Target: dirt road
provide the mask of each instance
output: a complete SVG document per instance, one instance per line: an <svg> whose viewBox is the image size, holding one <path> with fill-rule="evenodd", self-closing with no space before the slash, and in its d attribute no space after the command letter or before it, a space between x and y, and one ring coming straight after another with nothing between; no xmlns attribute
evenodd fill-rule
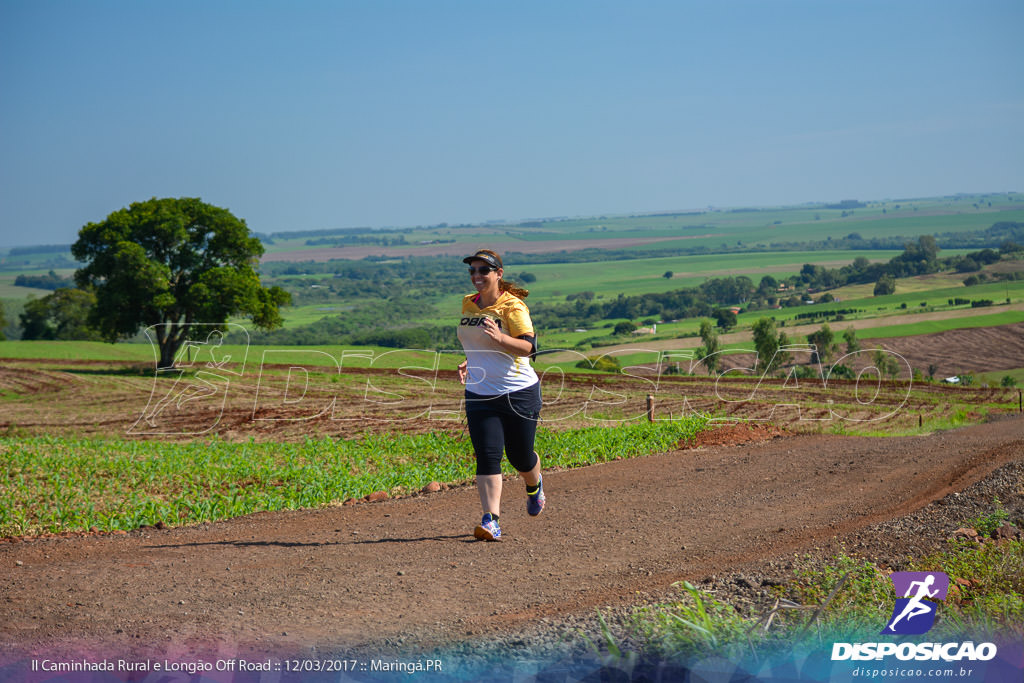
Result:
<svg viewBox="0 0 1024 683"><path fill-rule="evenodd" d="M471 533L479 511L475 489L461 488L384 502L287 513L263 513L211 525L115 535L0 544L0 651L26 655L105 651L168 656L206 650L234 653L334 651L358 647L423 647L521 628L598 606L629 604L639 591L664 591L671 583L791 554L916 510L952 491L959 490L1024 454L1024 418L1008 417L995 422L927 436L879 439L813 435L773 438L744 444L706 447L545 475L549 506L540 518L527 517L521 480L506 482L502 523L507 536L499 543L476 542Z"/></svg>

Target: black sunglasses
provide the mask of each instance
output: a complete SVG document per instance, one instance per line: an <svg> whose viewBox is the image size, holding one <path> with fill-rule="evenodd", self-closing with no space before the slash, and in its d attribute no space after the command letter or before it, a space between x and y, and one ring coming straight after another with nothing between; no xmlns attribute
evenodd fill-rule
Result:
<svg viewBox="0 0 1024 683"><path fill-rule="evenodd" d="M482 275L486 275L497 270L498 269L491 266L482 266L478 268L474 267L469 267L468 269L470 276L478 273Z"/></svg>

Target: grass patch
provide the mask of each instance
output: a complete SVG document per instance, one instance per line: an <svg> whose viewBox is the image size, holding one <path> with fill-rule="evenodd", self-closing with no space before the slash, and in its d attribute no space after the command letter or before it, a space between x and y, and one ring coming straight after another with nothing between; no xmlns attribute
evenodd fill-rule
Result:
<svg viewBox="0 0 1024 683"><path fill-rule="evenodd" d="M638 609L626 623L627 639L638 651L674 660L713 654L728 657L748 657L763 661L776 653L821 651L823 643L842 641L876 641L894 607L896 595L888 572L867 559L841 554L822 566L805 559L788 585L777 588L774 609L753 610L746 614L685 582L681 583L679 600ZM944 550L909 560L905 571L942 571L950 577L950 587L946 599L938 604L935 624L927 636L932 641L1020 639L1024 634L1024 542L1017 540L979 542L952 539ZM1002 523L1008 517L997 499L993 512L966 523L986 529ZM629 650L608 633L605 640L615 644L618 660L629 660Z"/></svg>
<svg viewBox="0 0 1024 683"><path fill-rule="evenodd" d="M1010 382L1010 386L1020 388L1024 388L1024 368L1016 368L1016 369L992 371L978 374L977 378L980 383L988 384L990 386L1005 386L1004 382ZM1010 378L1008 381L1004 378Z"/></svg>
<svg viewBox="0 0 1024 683"><path fill-rule="evenodd" d="M667 291L699 285L706 277L721 277L741 272L758 282L763 275L770 274L780 279L797 274L805 263L826 264L832 268L850 263L860 255L875 261L887 261L902 250L844 251L829 251L690 255L598 262L523 265L522 269L535 274L538 280L529 286L532 296L547 300L589 290L612 299L620 293L631 295ZM673 277L668 279L662 277L666 271L673 271Z"/></svg>
<svg viewBox="0 0 1024 683"><path fill-rule="evenodd" d="M150 441L78 439L52 437L0 438L0 536L98 529L106 531L158 524L177 525L224 519L259 511L318 507L383 490L395 495L413 492L434 480L453 484L473 479L474 461L469 436L433 433L416 435L371 435L349 440L318 439L297 443L232 443L219 440L173 444ZM707 427L706 420L694 419L559 431L539 430L537 442L545 467L573 467L666 451Z"/></svg>
<svg viewBox="0 0 1024 683"><path fill-rule="evenodd" d="M665 658L674 659L696 655L703 652L712 651L720 652L740 649L749 642L748 633L752 624L732 607L697 589L688 582L681 582L681 598L674 602L641 609L635 616L634 626L636 635L645 645L645 649Z"/></svg>
<svg viewBox="0 0 1024 683"><path fill-rule="evenodd" d="M1018 638L1024 634L1024 542L1013 540L996 543L989 540L983 543L956 539L950 541L946 549L909 562L905 571L942 571L950 577L950 589L946 599L938 605L935 627L929 633L929 638L938 641L956 639L968 634L978 639L1010 634ZM830 608L822 613L819 628L825 638L867 637L880 632L879 623L891 614L896 597L887 573L869 561L840 555L826 568L799 571L796 583L791 587L791 597L801 604L813 604L821 601L825 592L831 589L843 575L849 574L845 586L838 593Z"/></svg>
<svg viewBox="0 0 1024 683"><path fill-rule="evenodd" d="M918 436L957 428L976 423L982 420L989 414L988 406L971 406L971 411L959 408L955 409L949 414L941 414L924 418L922 413L919 426L913 426L913 420L909 425L902 428L868 429L860 430L856 432L859 436L885 437L900 436Z"/></svg>

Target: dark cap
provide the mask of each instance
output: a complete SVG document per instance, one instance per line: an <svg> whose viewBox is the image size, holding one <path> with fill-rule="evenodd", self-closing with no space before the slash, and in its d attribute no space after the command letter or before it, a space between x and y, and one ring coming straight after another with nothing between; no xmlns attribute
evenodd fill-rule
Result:
<svg viewBox="0 0 1024 683"><path fill-rule="evenodd" d="M496 269L503 267L499 259L497 259L490 253L483 251L478 251L473 255L463 259L464 263L469 264L475 260L481 260L487 263Z"/></svg>

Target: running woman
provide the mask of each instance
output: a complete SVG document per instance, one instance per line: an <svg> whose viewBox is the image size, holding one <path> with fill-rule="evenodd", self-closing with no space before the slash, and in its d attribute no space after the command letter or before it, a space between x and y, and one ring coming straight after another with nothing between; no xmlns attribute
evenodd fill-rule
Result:
<svg viewBox="0 0 1024 683"><path fill-rule="evenodd" d="M503 280L503 261L495 251L481 250L462 260L468 264L472 283L477 292L464 297L458 335L467 357L458 367L460 381L466 385L465 398L468 428L476 457L476 480L483 513L482 521L474 530L475 538L494 542L502 537L499 522L502 485L501 464L504 452L512 466L522 475L526 485L528 514L538 516L545 506L540 460L534 449L535 434L542 402L538 377L529 362L537 350L535 333L527 307L523 300L529 292Z"/></svg>

